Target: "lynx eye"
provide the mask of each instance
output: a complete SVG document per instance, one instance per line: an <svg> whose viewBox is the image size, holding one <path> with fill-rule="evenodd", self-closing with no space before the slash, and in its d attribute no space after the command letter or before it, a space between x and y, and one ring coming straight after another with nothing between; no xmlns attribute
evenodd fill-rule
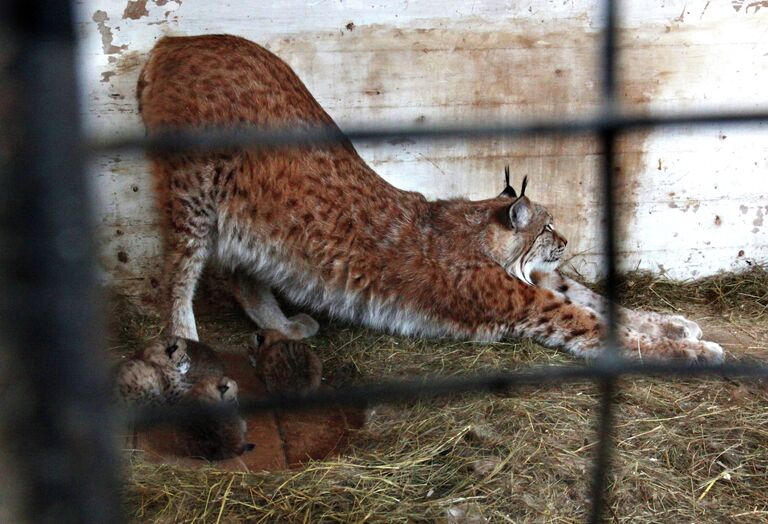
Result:
<svg viewBox="0 0 768 524"><path fill-rule="evenodd" d="M173 355L178 348L178 344L174 343L166 348L166 352L169 358Z"/></svg>
<svg viewBox="0 0 768 524"><path fill-rule="evenodd" d="M552 224L547 224L544 229L548 232L553 232L554 230Z"/></svg>
<svg viewBox="0 0 768 524"><path fill-rule="evenodd" d="M256 336L256 341L258 345L262 345L264 343L265 339L266 338L262 335L260 334Z"/></svg>

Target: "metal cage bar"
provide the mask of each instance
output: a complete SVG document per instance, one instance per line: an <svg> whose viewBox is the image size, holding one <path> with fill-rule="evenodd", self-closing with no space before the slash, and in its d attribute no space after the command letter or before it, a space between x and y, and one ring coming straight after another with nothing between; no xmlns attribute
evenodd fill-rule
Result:
<svg viewBox="0 0 768 524"><path fill-rule="evenodd" d="M13 406L5 422L15 434L5 440L13 451L24 501L19 504L20 520L32 522L69 523L108 523L121 521L119 467L106 367L101 337L103 332L97 311L94 238L88 184L85 173L76 80L74 27L71 3L54 0L16 0L3 7L10 13L9 25L17 50L12 69L12 91L19 100L14 106L13 131L4 137L14 142L9 167L0 180L8 204L0 230L5 244L0 257L0 319L12 358L14 386L24 392L23 405Z"/></svg>
<svg viewBox="0 0 768 524"><path fill-rule="evenodd" d="M616 300L617 296L616 259L616 226L617 216L615 210L615 178L621 174L614 170L615 166L616 141L618 129L612 126L605 126L600 133L600 140L603 148L602 169L603 218L604 266L606 286L606 321L608 329L606 336L606 351L602 358L614 362L619 356L617 336ZM591 494L592 504L589 522L594 524L601 522L607 496L606 482L610 466L610 459L612 448L612 429L616 376L608 376L598 381L601 394L599 414L597 421L597 436L598 440L593 467ZM615 0L605 0L604 31L602 50L602 78L603 114L612 115L616 112L617 63L617 8Z"/></svg>
<svg viewBox="0 0 768 524"><path fill-rule="evenodd" d="M9 175L0 181L16 195L2 231L7 249L0 258L0 283L9 287L2 305L14 355L37 395L28 413L19 413L20 426L31 438L17 446L30 487L25 507L32 521L120 522L118 468L115 449L109 435L113 429L106 400L106 373L95 359L99 346L94 294L92 233L82 155L118 150L174 151L181 149L215 149L229 147L268 147L336 142L343 139L336 128L314 128L305 130L256 128L175 130L147 137L137 131L115 139L81 138L75 103L74 50L70 2L14 0L12 12L21 46L17 70L23 101L21 150ZM427 397L506 391L522 385L558 385L575 381L593 381L601 387L597 432L599 442L593 464L591 522L600 522L606 505L607 477L610 467L613 398L619 376L737 376L745 378L768 377L768 365L728 364L719 367L691 368L677 364L639 365L622 361L612 352L592 366L556 367L476 376L387 382L301 397L286 397L242 401L241 410L248 413L272 409L310 409L332 405L407 401ZM602 184L604 199L607 299L616 299L614 184L616 135L634 129L664 126L768 122L767 112L634 116L621 114L616 106L617 8L615 0L606 0L604 39L602 47L603 113L579 120L556 120L424 128L408 127L346 130L346 137L358 141L404 137L424 140L467 139L506 136L597 134L603 145ZM227 412L184 405L165 409L142 409L128 415L140 427ZM608 313L608 347L615 351L615 310Z"/></svg>

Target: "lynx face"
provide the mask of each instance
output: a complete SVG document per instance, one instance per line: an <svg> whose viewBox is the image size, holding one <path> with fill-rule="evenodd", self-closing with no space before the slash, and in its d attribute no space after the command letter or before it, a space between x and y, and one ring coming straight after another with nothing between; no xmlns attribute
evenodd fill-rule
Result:
<svg viewBox="0 0 768 524"><path fill-rule="evenodd" d="M227 376L216 379L205 379L195 385L192 390L191 395L198 400L210 402L237 402L238 388L237 383Z"/></svg>
<svg viewBox="0 0 768 524"><path fill-rule="evenodd" d="M535 271L550 272L557 268L563 256L567 240L554 229L552 215L542 206L532 202L525 196L521 196L508 205L498 209L486 231L485 246L490 257L505 269L507 273L533 286L531 273Z"/></svg>
<svg viewBox="0 0 768 524"><path fill-rule="evenodd" d="M148 362L166 369L171 369L183 375L189 371L191 364L190 358L186 351L186 341L178 337L173 336L160 339L142 351L142 358Z"/></svg>

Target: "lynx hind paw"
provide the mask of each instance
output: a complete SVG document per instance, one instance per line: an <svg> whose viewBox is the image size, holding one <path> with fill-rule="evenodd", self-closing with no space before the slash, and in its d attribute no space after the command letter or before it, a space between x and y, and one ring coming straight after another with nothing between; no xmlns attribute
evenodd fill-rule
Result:
<svg viewBox="0 0 768 524"><path fill-rule="evenodd" d="M311 337L317 334L319 330L319 324L310 316L304 313L300 313L289 318L289 321L284 332L289 338L297 340Z"/></svg>

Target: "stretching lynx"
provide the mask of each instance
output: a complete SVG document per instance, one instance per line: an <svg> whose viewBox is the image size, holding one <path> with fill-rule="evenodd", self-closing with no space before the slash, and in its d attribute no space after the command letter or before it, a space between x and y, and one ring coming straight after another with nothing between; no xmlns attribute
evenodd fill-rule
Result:
<svg viewBox="0 0 768 524"><path fill-rule="evenodd" d="M603 299L556 271L567 241L555 231L548 210L509 188L498 197L477 202L461 199L428 201L419 193L403 191L387 183L365 164L348 140L340 144L153 156L153 172L165 221L163 225L170 331L182 337L197 338L191 299L204 264L210 258L232 274L237 297L252 320L261 328L276 329L296 339L315 334L318 324L306 314L286 319L270 289L278 289L292 301L341 318L398 333L432 337L447 336L489 340L522 335L584 357L596 356L604 346ZM213 35L193 37L167 37L158 41L140 75L137 90L141 115L149 132L180 126L234 126L242 123L293 128L335 124L287 64L259 45L235 36ZM626 356L644 359L676 359L717 364L724 356L716 343L701 341L698 326L682 318L624 310L619 343Z"/></svg>

